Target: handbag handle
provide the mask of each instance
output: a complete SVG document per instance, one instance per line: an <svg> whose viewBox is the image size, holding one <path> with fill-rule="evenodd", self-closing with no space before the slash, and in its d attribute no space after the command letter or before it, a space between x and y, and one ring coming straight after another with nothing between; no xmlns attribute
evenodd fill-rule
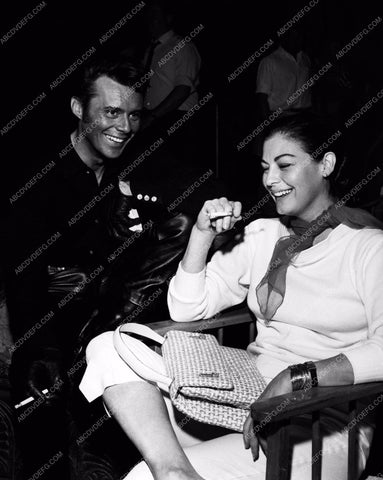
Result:
<svg viewBox="0 0 383 480"><path fill-rule="evenodd" d="M152 340L161 345L162 345L166 339L145 325L134 323L126 323L118 327L114 332L113 337L114 347L119 355L134 372L144 379L155 383L163 390L168 392L172 379L167 375L162 356L151 349L141 341L131 336L131 334L136 334Z"/></svg>

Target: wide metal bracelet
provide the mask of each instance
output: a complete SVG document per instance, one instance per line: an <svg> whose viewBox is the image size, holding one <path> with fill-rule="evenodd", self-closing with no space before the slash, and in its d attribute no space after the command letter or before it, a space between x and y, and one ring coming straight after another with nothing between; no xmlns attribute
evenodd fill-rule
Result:
<svg viewBox="0 0 383 480"><path fill-rule="evenodd" d="M304 364L297 364L289 366L291 378L292 388L293 391L302 390L306 388L311 385L311 377L308 366Z"/></svg>
<svg viewBox="0 0 383 480"><path fill-rule="evenodd" d="M315 363L311 361L309 361L304 363L304 365L306 365L309 371L311 378L311 385L312 387L316 387L318 386L318 382L317 371Z"/></svg>

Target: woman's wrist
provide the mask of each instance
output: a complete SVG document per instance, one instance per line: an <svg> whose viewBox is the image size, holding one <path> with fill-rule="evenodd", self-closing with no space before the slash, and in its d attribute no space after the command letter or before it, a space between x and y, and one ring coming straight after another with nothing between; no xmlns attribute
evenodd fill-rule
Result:
<svg viewBox="0 0 383 480"><path fill-rule="evenodd" d="M199 239L203 242L210 245L208 246L210 247L214 240L217 234L213 231L206 230L200 229L196 223L193 227L192 231L192 235L194 234L195 237Z"/></svg>
<svg viewBox="0 0 383 480"><path fill-rule="evenodd" d="M319 385L324 386L351 385L354 383L354 374L352 366L346 355L342 353L333 357L314 362L305 362L304 364L292 365L289 367L293 389L294 388L294 383L297 390L302 383L305 390ZM300 381L299 377L303 377Z"/></svg>
<svg viewBox="0 0 383 480"><path fill-rule="evenodd" d="M189 273L197 273L205 269L208 252L214 240L215 236L206 231L207 232L200 230L195 224L192 229L192 230L187 248L183 259L181 263L183 270Z"/></svg>
<svg viewBox="0 0 383 480"><path fill-rule="evenodd" d="M312 388L318 386L318 379L316 366L313 361L309 361L304 363L291 365L287 368L290 372L290 379L292 386L292 391L303 390L307 390Z"/></svg>

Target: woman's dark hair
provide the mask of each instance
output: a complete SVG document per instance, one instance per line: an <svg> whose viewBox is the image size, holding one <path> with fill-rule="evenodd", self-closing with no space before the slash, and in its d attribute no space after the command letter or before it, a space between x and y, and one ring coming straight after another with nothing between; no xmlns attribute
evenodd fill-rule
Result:
<svg viewBox="0 0 383 480"><path fill-rule="evenodd" d="M322 160L324 154L330 151L334 152L337 158L336 165L333 172L325 179L329 181L330 190L330 194L336 197L342 194L342 185L340 181L340 172L343 167L345 159L342 142L342 133L333 123L329 118L315 114L311 112L304 112L281 117L271 123L265 131L264 141L278 133L298 142L303 150L312 157L313 161L318 162Z"/></svg>
<svg viewBox="0 0 383 480"><path fill-rule="evenodd" d="M137 92L142 92L144 84L143 79L144 73L141 64L132 58L128 58L121 54L113 54L111 55L97 56L85 64L80 74L81 76L78 89L76 96L80 99L85 110L86 110L92 97L95 94L94 89L94 84L97 79L104 75L125 86L133 88Z"/></svg>

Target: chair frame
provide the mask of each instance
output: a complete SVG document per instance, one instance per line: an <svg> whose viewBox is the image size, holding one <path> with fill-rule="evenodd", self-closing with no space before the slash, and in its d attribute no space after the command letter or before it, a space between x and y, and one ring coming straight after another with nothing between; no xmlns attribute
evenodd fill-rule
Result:
<svg viewBox="0 0 383 480"><path fill-rule="evenodd" d="M231 309L207 319L189 322L176 322L172 320L168 320L150 323L147 325L161 335L166 335L164 334L171 330L178 330L194 332L200 332L206 330L217 330L217 338L220 345L223 345L224 333L224 329L227 327L242 324L248 324L248 342L254 341L256 332L255 325L255 318L250 313L247 307L241 307L236 309Z"/></svg>
<svg viewBox="0 0 383 480"><path fill-rule="evenodd" d="M320 410L342 404L348 403L349 408L348 455L348 480L358 480L357 473L357 430L355 426L358 421L358 415L356 407L357 400L378 394L383 400L383 382L373 382L355 385L327 387L318 387L305 391L299 391L255 402L251 405L251 412L253 419L257 422L264 422L268 424L267 437L267 445L268 451L266 480L289 480L289 427L290 422L293 417L308 413L312 415L312 458L321 460L320 419ZM314 460L312 464L312 480L321 480L321 462ZM280 409L282 404L284 408Z"/></svg>

